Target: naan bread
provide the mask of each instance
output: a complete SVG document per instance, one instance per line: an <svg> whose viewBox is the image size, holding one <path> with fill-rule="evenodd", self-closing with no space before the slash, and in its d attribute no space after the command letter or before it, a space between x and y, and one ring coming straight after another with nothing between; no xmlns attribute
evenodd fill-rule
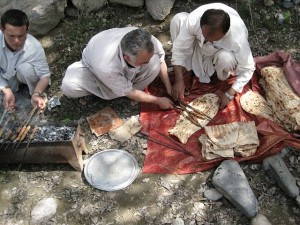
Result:
<svg viewBox="0 0 300 225"><path fill-rule="evenodd" d="M251 91L247 91L244 95L241 96L240 101L241 107L247 112L251 114L257 115L268 119L276 122L276 119L273 112L271 108L268 104L265 98L258 93L254 92L250 90Z"/></svg>
<svg viewBox="0 0 300 225"><path fill-rule="evenodd" d="M238 138L234 150L235 155L245 157L254 155L260 143L258 137L257 130L254 121L249 121L251 122L238 122L239 130Z"/></svg>
<svg viewBox="0 0 300 225"><path fill-rule="evenodd" d="M262 78L259 82L263 88L265 92L266 99L271 108L282 127L288 131L296 131L300 130L300 99L298 95L296 95L286 79L283 68L272 66L267 66L269 67L264 67L261 71Z"/></svg>
<svg viewBox="0 0 300 225"><path fill-rule="evenodd" d="M209 118L208 118L204 116L200 117L201 116L197 117L186 112L187 111L192 111L191 109L187 108L186 107L186 111L182 112L176 122L175 127L170 130L169 131L170 134L176 136L179 140L181 142L185 144L190 136L205 126L210 122L210 118L212 119L217 113L219 108L219 104L218 103L219 97L213 93L209 93L199 97L195 99L190 103L188 104L190 105L209 117ZM188 115L192 117L194 122L193 122L187 118L187 114ZM195 124L197 123L198 125Z"/></svg>
<svg viewBox="0 0 300 225"><path fill-rule="evenodd" d="M235 155L244 157L254 155L259 145L259 141L255 124L252 120L249 122L234 122L222 125L208 126L204 127L205 134L201 135L199 139L202 145L202 155L204 160L209 160L221 157L226 158L231 158Z"/></svg>

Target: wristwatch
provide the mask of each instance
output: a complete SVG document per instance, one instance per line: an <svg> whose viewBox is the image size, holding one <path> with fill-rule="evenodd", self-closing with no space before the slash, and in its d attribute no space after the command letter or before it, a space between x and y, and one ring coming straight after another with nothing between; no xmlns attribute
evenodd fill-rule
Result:
<svg viewBox="0 0 300 225"><path fill-rule="evenodd" d="M231 95L226 92L225 91L225 95L229 100L233 100L235 96Z"/></svg>

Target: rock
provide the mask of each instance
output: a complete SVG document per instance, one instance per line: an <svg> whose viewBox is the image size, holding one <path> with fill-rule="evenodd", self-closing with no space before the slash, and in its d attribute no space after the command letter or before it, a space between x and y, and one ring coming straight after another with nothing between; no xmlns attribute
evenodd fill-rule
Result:
<svg viewBox="0 0 300 225"><path fill-rule="evenodd" d="M107 2L107 0L100 0L94 1L96 0L71 0L74 6L80 10L86 13L102 8Z"/></svg>
<svg viewBox="0 0 300 225"><path fill-rule="evenodd" d="M146 4L147 10L154 20L163 20L170 12L174 4L175 0L145 0L146 2Z"/></svg>
<svg viewBox="0 0 300 225"><path fill-rule="evenodd" d="M296 5L300 3L300 0L293 0L293 3Z"/></svg>
<svg viewBox="0 0 300 225"><path fill-rule="evenodd" d="M176 219L172 221L171 225L184 225L184 222L181 218L177 217Z"/></svg>
<svg viewBox="0 0 300 225"><path fill-rule="evenodd" d="M296 202L299 207L300 207L300 196L297 196L296 198Z"/></svg>
<svg viewBox="0 0 300 225"><path fill-rule="evenodd" d="M253 218L251 222L251 225L272 225L265 216L261 214L257 214L256 217Z"/></svg>
<svg viewBox="0 0 300 225"><path fill-rule="evenodd" d="M56 213L57 205L56 200L52 198L46 198L41 200L33 207L33 208L31 212L31 224L33 225L46 224L46 222L53 218Z"/></svg>
<svg viewBox="0 0 300 225"><path fill-rule="evenodd" d="M119 4L126 5L132 7L143 7L144 5L144 0L109 0L109 3L112 4Z"/></svg>
<svg viewBox="0 0 300 225"><path fill-rule="evenodd" d="M0 14L11 8L20 9L26 13L30 21L29 32L30 33L35 36L41 36L45 34L58 25L62 18L64 18L64 10L67 5L66 1L56 0L48 0L50 1L38 0L23 1L13 0L2 0L0 3Z"/></svg>
<svg viewBox="0 0 300 225"><path fill-rule="evenodd" d="M299 189L293 176L290 172L283 160L279 155L275 155L264 159L263 164L264 169L270 177L274 178L281 189L289 196L294 198L299 195Z"/></svg>
<svg viewBox="0 0 300 225"><path fill-rule="evenodd" d="M272 0L264 0L264 4L267 6L271 6L274 5L274 1Z"/></svg>
<svg viewBox="0 0 300 225"><path fill-rule="evenodd" d="M287 8L292 8L294 5L292 1L290 0L285 0L281 1L281 4L283 7L289 9Z"/></svg>
<svg viewBox="0 0 300 225"><path fill-rule="evenodd" d="M208 199L212 201L216 201L222 198L224 196L219 192L217 190L217 189L212 188L214 189L209 189L204 191L204 196Z"/></svg>
<svg viewBox="0 0 300 225"><path fill-rule="evenodd" d="M216 189L222 194L230 201L248 217L251 218L255 217L258 212L258 202L249 184L245 175L242 170L237 161L233 160L224 160L221 164L216 170L213 175L212 182Z"/></svg>
<svg viewBox="0 0 300 225"><path fill-rule="evenodd" d="M67 6L65 10L65 14L68 16L73 17L77 17L79 14L79 10L76 8L71 6Z"/></svg>

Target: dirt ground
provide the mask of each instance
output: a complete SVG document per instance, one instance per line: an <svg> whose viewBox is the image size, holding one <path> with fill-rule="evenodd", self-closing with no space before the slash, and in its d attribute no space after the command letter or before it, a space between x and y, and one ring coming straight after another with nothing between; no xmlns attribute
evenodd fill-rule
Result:
<svg viewBox="0 0 300 225"><path fill-rule="evenodd" d="M98 190L89 185L82 174L68 164L14 164L0 166L0 224L9 225L30 224L30 212L39 200L46 198L54 198L57 203L57 211L52 220L45 224L89 225L96 224L140 225L155 224L175 224L175 219L180 218L184 220L186 225L200 224L211 225L238 225L250 224L251 220L247 218L225 198L215 202L209 201L204 197L203 191L213 187L211 180L214 169L199 173L183 175L145 174L140 173L135 181L127 188L117 191L109 192ZM87 15L80 13L75 17L68 17L55 29L39 39L45 48L52 74L52 84L47 93L49 98L55 96L59 98L61 105L46 111L43 119L47 122L54 122L64 124L73 122L81 124L84 131L89 154L84 155L84 160L103 149L124 149L133 155L138 162L139 168L142 168L146 149L146 140L134 136L129 140L123 143L111 139L107 134L97 137L90 132L87 124L86 117L97 112L107 106L112 107L123 120L139 115L139 104L133 105L126 97L110 101L100 100L94 101L86 105L81 105L78 101L65 98L59 89L63 74L68 65L80 59L80 53L90 38L101 30L117 27L135 26L147 29L161 41L165 47L167 63L170 67L171 47L169 32L170 19L178 12L190 12L204 2L195 0L176 0L174 7L170 15L163 21L153 21L144 8L131 8L123 6L108 6L101 10ZM249 31L249 40L254 56L263 56L279 49L290 53L296 61L300 60L299 6L287 10L282 8L277 4L271 7L265 7L261 1L222 1L237 9L244 19ZM260 212L267 217L273 225L293 225L300 224L300 211L294 199L287 197L274 181L265 174L261 164L252 164L242 163L242 167L259 202ZM299 150L289 149L284 157L287 165L299 184L300 172L299 163L300 159ZM280 12L286 18L282 24L278 24L277 17Z"/></svg>

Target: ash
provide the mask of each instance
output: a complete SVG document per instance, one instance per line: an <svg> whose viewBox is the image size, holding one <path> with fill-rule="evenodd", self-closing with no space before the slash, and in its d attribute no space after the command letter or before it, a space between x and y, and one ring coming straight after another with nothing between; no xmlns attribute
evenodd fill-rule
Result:
<svg viewBox="0 0 300 225"><path fill-rule="evenodd" d="M74 138L76 131L76 127L58 126L42 126L44 127L39 127L39 128L36 133L34 139L34 141L58 141L71 140Z"/></svg>

